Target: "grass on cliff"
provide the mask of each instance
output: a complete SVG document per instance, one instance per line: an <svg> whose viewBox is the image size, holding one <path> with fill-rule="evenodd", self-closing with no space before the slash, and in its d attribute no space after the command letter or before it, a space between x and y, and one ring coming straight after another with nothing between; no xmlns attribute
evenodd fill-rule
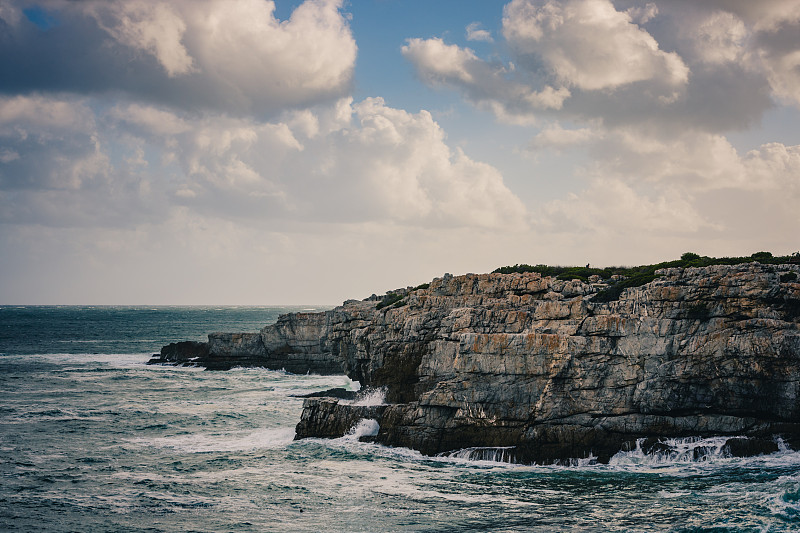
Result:
<svg viewBox="0 0 800 533"><path fill-rule="evenodd" d="M793 256L774 256L769 252L757 252L748 257L728 257L718 258L702 256L692 252L682 254L681 259L649 265L644 265L633 267L615 267L593 268L588 265L584 267L573 267L520 264L498 268L492 273L516 273L533 272L563 280L571 280L576 279L587 283L590 276L596 275L610 285L599 292L594 296L593 301L606 302L617 300L625 288L641 286L652 281L656 278L655 272L660 269L675 267L704 267L714 265L735 265L757 261L763 264L786 264L791 262ZM621 276L613 281L612 276Z"/></svg>

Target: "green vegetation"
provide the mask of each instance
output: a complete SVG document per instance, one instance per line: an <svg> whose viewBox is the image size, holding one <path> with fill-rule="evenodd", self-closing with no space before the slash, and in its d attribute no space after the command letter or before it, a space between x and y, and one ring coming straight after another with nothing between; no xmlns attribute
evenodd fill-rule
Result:
<svg viewBox="0 0 800 533"><path fill-rule="evenodd" d="M793 272L788 272L781 275L780 278L780 282L785 283L790 282L796 280L798 276L797 275L796 273L792 271Z"/></svg>
<svg viewBox="0 0 800 533"><path fill-rule="evenodd" d="M405 296L405 294L398 292L390 292L385 295L380 303L377 304L376 309L379 310L399 303Z"/></svg>
<svg viewBox="0 0 800 533"><path fill-rule="evenodd" d="M636 272L629 277L621 280L600 291L593 297L593 301L600 302L608 302L618 300L624 289L641 286L653 281L656 277L655 273L643 272Z"/></svg>
<svg viewBox="0 0 800 533"><path fill-rule="evenodd" d="M683 253L680 259L656 264L631 267L615 267L593 268L588 265L584 267L551 266L540 264L533 266L525 264L520 264L498 268L493 273L514 273L535 272L545 276L552 276L562 280L568 280L577 279L585 282L592 276L596 275L610 285L593 296L593 301L602 302L608 302L617 300L625 288L641 286L657 278L655 272L660 269L675 267L704 267L714 265L734 265L757 261L764 264L786 264L790 263L791 256L774 256L769 252L761 251L746 257L729 257L717 258L704 256L691 252ZM619 276L623 279L615 277L613 281L612 276Z"/></svg>
<svg viewBox="0 0 800 533"><path fill-rule="evenodd" d="M376 307L376 310L392 307L393 308L399 308L409 304L405 299L407 295L411 292L423 289L427 289L430 287L430 283L424 283L415 287L406 289L400 289L397 291L391 291L386 293Z"/></svg>

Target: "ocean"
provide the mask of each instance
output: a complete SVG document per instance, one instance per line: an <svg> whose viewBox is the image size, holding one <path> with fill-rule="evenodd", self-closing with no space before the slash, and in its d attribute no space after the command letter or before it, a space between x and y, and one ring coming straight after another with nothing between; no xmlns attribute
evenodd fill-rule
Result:
<svg viewBox="0 0 800 533"><path fill-rule="evenodd" d="M725 457L715 439L677 441L674 454L646 456L639 451L617 454L607 466L584 461L558 466L515 465L502 462L503 454L468 449L443 457L427 457L411 450L359 442L359 432L373 429L364 423L343 439L294 441L294 427L301 415L303 394L340 386L355 391L360 385L344 376L297 375L261 369L235 369L221 373L192 368L146 366L147 359L163 345L177 340L202 340L211 331L256 331L282 313L311 308L243 307L53 307L1 306L0 321L0 531L180 532L381 532L658 531L693 532L779 532L800 530L800 453L783 448L776 454L745 459Z"/></svg>

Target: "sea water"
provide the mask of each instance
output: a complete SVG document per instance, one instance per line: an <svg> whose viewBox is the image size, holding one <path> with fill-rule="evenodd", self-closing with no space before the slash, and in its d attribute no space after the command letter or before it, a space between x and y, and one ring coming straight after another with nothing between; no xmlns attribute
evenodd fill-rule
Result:
<svg viewBox="0 0 800 533"><path fill-rule="evenodd" d="M235 369L225 372L145 365L151 354L170 341L202 338L210 331L255 331L284 312L303 308L220 308L0 307L0 531L271 531L280 532L649 531L712 532L800 530L800 454L784 448L772 455L744 459L727 457L715 439L673 441L675 453L647 456L639 449L616 455L608 466L580 460L561 466L527 466L508 463L509 450L472 448L431 458L413 451L360 442L357 436L376 432L375 421L362 421L344 438L292 440L302 408L302 394L340 386L354 391L360 386L344 376L297 375L261 369Z"/></svg>

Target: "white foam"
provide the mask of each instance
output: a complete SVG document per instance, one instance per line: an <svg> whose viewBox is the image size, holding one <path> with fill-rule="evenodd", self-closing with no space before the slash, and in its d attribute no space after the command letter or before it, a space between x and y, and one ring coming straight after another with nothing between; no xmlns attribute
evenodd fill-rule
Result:
<svg viewBox="0 0 800 533"><path fill-rule="evenodd" d="M659 441L664 445L664 449L647 454L641 448L642 442L646 439L637 439L635 450L627 451L620 451L609 460L609 466L642 465L657 466L696 463L716 462L730 457L726 450L725 445L730 437L718 437L704 438L690 437L688 438L675 438L663 439Z"/></svg>
<svg viewBox="0 0 800 533"><path fill-rule="evenodd" d="M248 433L220 434L192 434L169 437L161 437L149 439L133 439L132 441L139 445L174 449L178 451L192 453L235 451L246 451L250 450L282 448L293 442L295 433L293 428L266 428Z"/></svg>
<svg viewBox="0 0 800 533"><path fill-rule="evenodd" d="M348 436L358 439L358 438L366 436L375 436L378 434L380 427L378 422L373 419L361 419L357 424L352 427L348 433Z"/></svg>
<svg viewBox="0 0 800 533"><path fill-rule="evenodd" d="M662 490L658 492L659 497L666 499L670 499L679 498L691 495L691 492L685 491L670 491Z"/></svg>
<svg viewBox="0 0 800 533"><path fill-rule="evenodd" d="M794 521L800 518L800 484L795 484L789 487L768 499L767 506L772 514Z"/></svg>
<svg viewBox="0 0 800 533"><path fill-rule="evenodd" d="M16 355L4 356L4 359L10 360L17 359L25 361L42 361L55 364L75 364L98 363L106 364L112 367L123 367L140 366L145 364L152 356L151 352L141 353L114 354L106 353L89 353L71 354L65 353Z"/></svg>
<svg viewBox="0 0 800 533"><path fill-rule="evenodd" d="M355 406L376 406L385 405L386 389L384 388L379 388L377 389L371 389L366 391L351 404Z"/></svg>
<svg viewBox="0 0 800 533"><path fill-rule="evenodd" d="M580 468L584 467L593 466L597 464L597 457L590 453L589 456L584 458L572 458L554 462L555 466L564 466L572 468Z"/></svg>
<svg viewBox="0 0 800 533"><path fill-rule="evenodd" d="M439 454L438 457L454 459L459 459L474 462L510 463L514 462L514 455L513 451L516 447L475 447L465 448L451 452Z"/></svg>

